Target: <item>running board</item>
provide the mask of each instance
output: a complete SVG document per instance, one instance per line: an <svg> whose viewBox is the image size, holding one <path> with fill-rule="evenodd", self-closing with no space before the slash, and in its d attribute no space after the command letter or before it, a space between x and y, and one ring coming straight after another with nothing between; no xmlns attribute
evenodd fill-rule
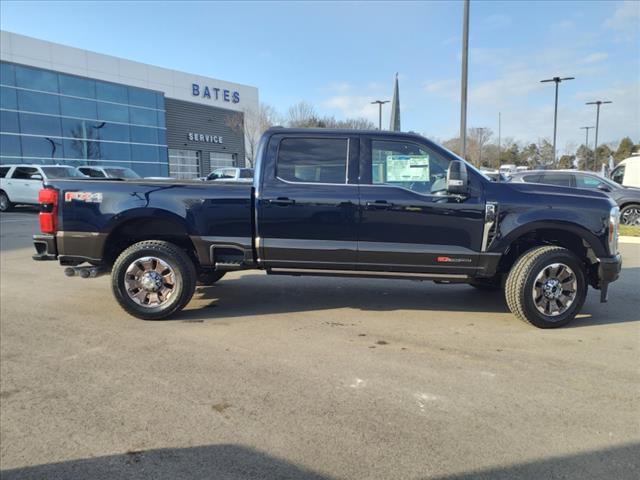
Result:
<svg viewBox="0 0 640 480"><path fill-rule="evenodd" d="M466 275L427 273L403 272L384 272L370 271L348 270L334 270L312 269L288 268L268 268L267 273L273 275L314 276L335 276L359 278L380 278L403 279L427 281L434 281L452 283L467 283L470 277Z"/></svg>

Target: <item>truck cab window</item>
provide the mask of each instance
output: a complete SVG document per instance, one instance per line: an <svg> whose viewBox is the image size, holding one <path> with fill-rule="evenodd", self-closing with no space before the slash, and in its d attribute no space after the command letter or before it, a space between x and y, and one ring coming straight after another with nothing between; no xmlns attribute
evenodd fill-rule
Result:
<svg viewBox="0 0 640 480"><path fill-rule="evenodd" d="M625 167L626 166L622 165L614 169L612 173L611 174L611 180L621 185L622 185L624 177Z"/></svg>
<svg viewBox="0 0 640 480"><path fill-rule="evenodd" d="M449 161L437 154L417 144L393 141L372 141L372 183L402 187L421 194L432 194L446 190L446 178Z"/></svg>
<svg viewBox="0 0 640 480"><path fill-rule="evenodd" d="M337 184L345 184L346 180L348 145L348 139L324 138L288 138L282 140L279 146L277 161L277 178L290 182Z"/></svg>

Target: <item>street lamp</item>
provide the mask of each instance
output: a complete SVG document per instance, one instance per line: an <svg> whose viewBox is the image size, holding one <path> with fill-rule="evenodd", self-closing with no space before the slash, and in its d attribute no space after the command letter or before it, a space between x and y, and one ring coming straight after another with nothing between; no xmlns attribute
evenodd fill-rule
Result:
<svg viewBox="0 0 640 480"><path fill-rule="evenodd" d="M580 127L580 129L584 129L586 131L585 146L587 149L588 151L588 146L589 130L594 128L596 127L590 126L582 126L584 127ZM588 169L588 164L586 166Z"/></svg>
<svg viewBox="0 0 640 480"><path fill-rule="evenodd" d="M599 116L600 106L603 104L611 104L613 101L605 101L597 100L599 101L586 102L586 105L596 105L597 107L596 123L595 130L595 134L594 157L594 171L598 170L597 169L597 154L598 140L599 120Z"/></svg>
<svg viewBox="0 0 640 480"><path fill-rule="evenodd" d="M470 0L464 0L463 7L463 25L461 71L461 103L460 126L461 158L466 158L466 144L467 130L466 126L467 116L467 92L468 70L468 54L469 32L469 14Z"/></svg>
<svg viewBox="0 0 640 480"><path fill-rule="evenodd" d="M556 145L557 123L558 97L558 86L562 81L575 79L575 77L552 77L554 78L547 79L540 81L541 83L554 82L555 84L555 97L554 120L553 148L553 162L555 165L556 159Z"/></svg>
<svg viewBox="0 0 640 480"><path fill-rule="evenodd" d="M387 100L387 101L376 100L370 103L373 104L378 104L379 108L379 130L381 130L382 118L382 105L386 103L387 103L391 102Z"/></svg>

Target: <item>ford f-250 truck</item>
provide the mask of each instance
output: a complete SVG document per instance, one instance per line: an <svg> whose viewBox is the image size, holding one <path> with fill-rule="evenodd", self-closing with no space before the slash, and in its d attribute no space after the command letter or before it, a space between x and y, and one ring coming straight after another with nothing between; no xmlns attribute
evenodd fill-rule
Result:
<svg viewBox="0 0 640 480"><path fill-rule="evenodd" d="M181 310L190 300L197 282L212 284L229 271L260 268L270 274L347 276L431 280L441 283L465 282L480 289L505 289L506 303L516 316L540 328L560 327L572 320L583 306L589 285L601 291L601 301L606 301L608 284L618 278L622 262L617 247L619 209L604 193L537 184L495 183L453 153L416 134L368 131L272 128L261 138L253 185L193 182L64 180L49 181L40 193L42 235L35 235L36 260L59 260L68 275L91 277L111 272L113 294L124 310L141 319L163 319Z"/></svg>

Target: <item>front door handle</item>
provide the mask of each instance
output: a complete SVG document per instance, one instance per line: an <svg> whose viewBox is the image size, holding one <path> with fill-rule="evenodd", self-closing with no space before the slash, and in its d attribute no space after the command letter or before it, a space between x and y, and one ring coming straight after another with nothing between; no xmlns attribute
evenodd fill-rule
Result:
<svg viewBox="0 0 640 480"><path fill-rule="evenodd" d="M268 200L269 204L274 205L284 206L291 205L295 204L295 200L287 198L288 197L279 197L275 199L270 199Z"/></svg>
<svg viewBox="0 0 640 480"><path fill-rule="evenodd" d="M375 200L377 201L370 202L370 201L366 202L366 207L369 209L389 209L393 207L393 203L391 203L385 200Z"/></svg>

